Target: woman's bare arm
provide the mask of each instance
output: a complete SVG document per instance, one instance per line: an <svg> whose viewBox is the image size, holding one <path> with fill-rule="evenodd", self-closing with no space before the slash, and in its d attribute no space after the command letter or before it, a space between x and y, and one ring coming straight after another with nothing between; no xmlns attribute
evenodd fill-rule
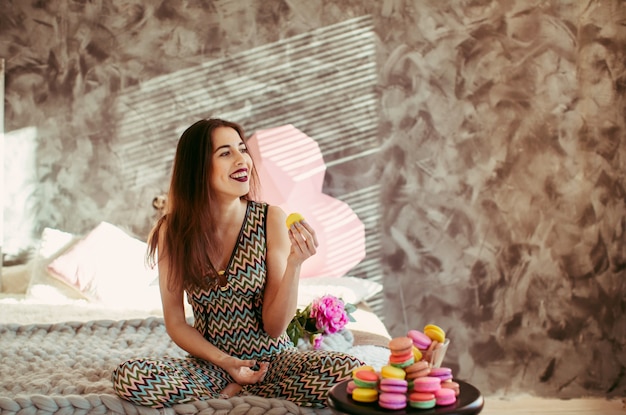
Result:
<svg viewBox="0 0 626 415"><path fill-rule="evenodd" d="M305 222L299 222L293 225L291 230L287 230L285 223L286 215L282 209L276 206L269 206L266 225L267 239L267 251L266 255L267 269L267 278L264 296L262 317L265 331L272 337L277 337L285 331L296 310L299 278L302 263L308 258L316 253L317 241L314 230Z"/></svg>

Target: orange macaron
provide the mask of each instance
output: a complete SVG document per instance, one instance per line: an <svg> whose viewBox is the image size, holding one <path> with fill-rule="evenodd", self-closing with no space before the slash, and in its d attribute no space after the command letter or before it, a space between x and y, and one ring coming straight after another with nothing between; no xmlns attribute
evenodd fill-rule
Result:
<svg viewBox="0 0 626 415"><path fill-rule="evenodd" d="M413 353L411 351L407 354L400 355L392 354L389 359L389 364L400 368L404 368L414 363L415 362Z"/></svg>
<svg viewBox="0 0 626 415"><path fill-rule="evenodd" d="M413 342L409 337L403 336L405 337L397 337L393 338L389 341L388 346L392 355L405 355L411 353L412 355L413 346Z"/></svg>
<svg viewBox="0 0 626 415"><path fill-rule="evenodd" d="M409 366L404 369L406 373L406 379L412 380L420 377L424 377L429 375L431 370L429 363L426 361L418 361Z"/></svg>

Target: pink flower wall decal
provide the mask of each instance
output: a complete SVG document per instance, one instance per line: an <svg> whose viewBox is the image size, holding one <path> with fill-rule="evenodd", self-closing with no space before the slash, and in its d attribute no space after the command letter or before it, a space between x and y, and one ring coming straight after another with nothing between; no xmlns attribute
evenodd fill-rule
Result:
<svg viewBox="0 0 626 415"><path fill-rule="evenodd" d="M349 205L322 192L326 166L317 142L290 124L254 132L248 143L261 182L260 199L279 206L287 213L300 212L316 231L320 245L317 254L303 263L300 278L317 277L340 277L346 274L365 257L365 234L364 225Z"/></svg>

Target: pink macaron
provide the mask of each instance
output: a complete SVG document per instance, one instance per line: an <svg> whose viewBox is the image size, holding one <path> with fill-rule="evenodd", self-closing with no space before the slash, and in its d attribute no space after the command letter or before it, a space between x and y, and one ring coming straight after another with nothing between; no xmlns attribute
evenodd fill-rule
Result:
<svg viewBox="0 0 626 415"><path fill-rule="evenodd" d="M408 330L407 337L411 339L413 343L418 349L422 350L426 350L432 344L432 339L422 332L417 330Z"/></svg>
<svg viewBox="0 0 626 415"><path fill-rule="evenodd" d="M430 371L429 376L439 378L442 382L445 381L450 380L453 378L452 371L450 368L444 367L440 367L436 368L432 368Z"/></svg>
<svg viewBox="0 0 626 415"><path fill-rule="evenodd" d="M346 389L346 393L350 395L352 394L353 390L357 387L354 381L350 380L347 384Z"/></svg>
<svg viewBox="0 0 626 415"><path fill-rule="evenodd" d="M388 378L382 379L379 383L379 390L382 392L397 393L406 394L408 390L408 383L406 380L398 379L393 379Z"/></svg>
<svg viewBox="0 0 626 415"><path fill-rule="evenodd" d="M428 392L433 393L441 388L441 382L439 378L428 376L420 377L413 380L414 385L413 387L414 391L419 392Z"/></svg>
<svg viewBox="0 0 626 415"><path fill-rule="evenodd" d="M441 383L441 387L450 389L454 391L457 397L460 393L460 386L457 382L450 380Z"/></svg>
<svg viewBox="0 0 626 415"><path fill-rule="evenodd" d="M452 389L442 388L434 392L436 400L436 405L441 406L446 406L454 404L456 401L456 395Z"/></svg>
<svg viewBox="0 0 626 415"><path fill-rule="evenodd" d="M379 394L378 401L379 406L386 409L397 410L405 408L407 404L407 399L406 394L402 393L383 392Z"/></svg>

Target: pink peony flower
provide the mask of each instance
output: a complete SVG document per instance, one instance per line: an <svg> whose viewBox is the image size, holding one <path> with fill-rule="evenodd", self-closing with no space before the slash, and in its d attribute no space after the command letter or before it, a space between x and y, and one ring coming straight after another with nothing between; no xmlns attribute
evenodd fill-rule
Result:
<svg viewBox="0 0 626 415"><path fill-rule="evenodd" d="M343 330L349 321L355 321L350 314L356 309L354 305L345 303L340 299L332 295L325 295L314 300L303 309L297 309L296 313L290 322L286 331L293 344L297 346L299 339L304 338L316 349L322 348L322 343L325 335L331 335Z"/></svg>
<svg viewBox="0 0 626 415"><path fill-rule="evenodd" d="M343 301L331 295L325 295L314 300L311 307L311 318L316 319L316 328L325 334L333 334L343 329L350 320Z"/></svg>

